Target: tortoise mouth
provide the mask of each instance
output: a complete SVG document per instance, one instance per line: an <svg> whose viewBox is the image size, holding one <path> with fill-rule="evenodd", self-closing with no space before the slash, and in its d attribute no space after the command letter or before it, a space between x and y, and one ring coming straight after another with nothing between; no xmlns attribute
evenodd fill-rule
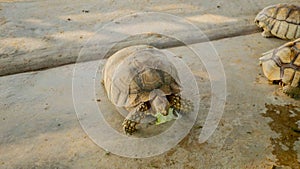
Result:
<svg viewBox="0 0 300 169"><path fill-rule="evenodd" d="M166 112L167 110L167 113L170 108L175 108L173 104L174 104L174 100L175 102L178 101L179 103L178 103L179 105L177 106L180 106L180 102L178 99L179 98L173 98L175 97L179 97L174 94L169 94L171 95L166 95L165 98L167 99L168 103L165 108ZM147 110L152 109L153 109L153 106L151 105L151 101L147 101L143 103L145 104ZM158 112L154 112L152 113L156 113Z"/></svg>
<svg viewBox="0 0 300 169"><path fill-rule="evenodd" d="M254 22L257 27L257 28L259 31L263 31L264 30L263 27L264 27L262 23L261 25L261 22L259 20L255 20Z"/></svg>

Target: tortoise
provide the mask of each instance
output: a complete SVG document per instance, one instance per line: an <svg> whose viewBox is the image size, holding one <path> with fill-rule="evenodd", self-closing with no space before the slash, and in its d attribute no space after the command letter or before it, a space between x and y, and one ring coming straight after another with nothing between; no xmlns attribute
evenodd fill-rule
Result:
<svg viewBox="0 0 300 169"><path fill-rule="evenodd" d="M267 37L274 37L274 36L282 39L293 40L300 38L300 7L292 4L278 4L276 5L272 5L265 8L260 12L257 15L254 21L257 26L263 29L262 36Z"/></svg>
<svg viewBox="0 0 300 169"><path fill-rule="evenodd" d="M157 120L157 113L161 113L165 116L168 115L169 109L171 108L175 110L179 113L185 113L190 112L193 108L191 101L186 99L181 98L181 90L180 81L178 77L178 73L174 65L169 61L154 47L145 45L138 45L125 48L120 50L108 58L103 70L103 84L109 99L114 105L125 109L128 113L122 124L126 134L132 134L137 130L137 126L145 117L149 116Z"/></svg>
<svg viewBox="0 0 300 169"><path fill-rule="evenodd" d="M268 52L264 53L260 60L262 64L262 68L265 76L272 81L280 81L280 83L283 87L283 92L288 95L295 98L300 98L300 37L294 41L289 42L275 49Z"/></svg>

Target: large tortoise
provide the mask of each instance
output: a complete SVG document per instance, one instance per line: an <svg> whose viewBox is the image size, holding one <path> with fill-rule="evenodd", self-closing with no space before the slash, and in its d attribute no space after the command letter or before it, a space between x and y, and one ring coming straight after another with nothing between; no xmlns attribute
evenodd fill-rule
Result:
<svg viewBox="0 0 300 169"><path fill-rule="evenodd" d="M262 64L263 71L265 75L269 80L274 81L280 81L280 83L284 86L283 89L284 93L292 97L299 98L300 96L300 38L294 41L290 42L289 42L277 48L268 52L264 53L260 60Z"/></svg>
<svg viewBox="0 0 300 169"><path fill-rule="evenodd" d="M255 23L261 28L263 29L262 35L265 37L271 37L275 36L282 39L286 39L293 40L299 38L300 38L300 7L292 4L278 4L276 5L272 5L265 8L260 12L258 14L255 19Z"/></svg>
<svg viewBox="0 0 300 169"><path fill-rule="evenodd" d="M155 48L150 46L142 45L138 45L125 48L112 55L107 61L103 70L103 83L108 97L113 104L118 107L122 107L126 109L128 113L127 117L123 120L123 129L127 134L131 134L137 130L136 125L140 123L142 119L149 115L153 117L157 120L155 114L160 113L167 116L170 108L174 109L180 112L187 112L191 111L192 105L190 101L180 97L181 88L177 70L172 63Z"/></svg>

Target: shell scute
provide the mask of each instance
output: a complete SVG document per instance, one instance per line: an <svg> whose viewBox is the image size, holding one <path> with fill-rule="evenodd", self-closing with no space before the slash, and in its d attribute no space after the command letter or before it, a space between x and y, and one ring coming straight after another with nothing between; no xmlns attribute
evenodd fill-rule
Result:
<svg viewBox="0 0 300 169"><path fill-rule="evenodd" d="M262 63L262 65L263 71L266 77L270 80L280 80L285 84L287 84L300 85L299 77L300 71L300 38L294 41L290 42L289 42L271 51L264 54L263 55L260 59Z"/></svg>
<svg viewBox="0 0 300 169"><path fill-rule="evenodd" d="M260 27L263 28L264 32L268 33L279 38L286 39L291 39L291 40L295 39L300 38L300 7L292 4L279 4L275 5L269 6L265 8L260 12L258 14L255 19L255 23Z"/></svg>
<svg viewBox="0 0 300 169"><path fill-rule="evenodd" d="M134 107L142 103L150 100L150 94L152 90L159 89L167 95L180 92L179 87L180 89L180 83L177 71L175 67L167 58L162 56L162 53L152 47L144 45L140 45L138 46L133 46L125 48L119 51L110 57L105 65L103 72L103 78L104 86L106 90L108 97L112 103L119 107Z"/></svg>

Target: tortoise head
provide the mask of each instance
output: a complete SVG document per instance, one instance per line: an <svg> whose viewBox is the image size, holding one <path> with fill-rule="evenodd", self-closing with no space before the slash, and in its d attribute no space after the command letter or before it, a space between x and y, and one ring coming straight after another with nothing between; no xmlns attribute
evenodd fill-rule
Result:
<svg viewBox="0 0 300 169"><path fill-rule="evenodd" d="M270 30L270 28L268 26L268 21L269 17L265 14L267 9L265 9L263 10L257 14L257 15L254 20L254 22L258 27L263 29L264 30Z"/></svg>
<svg viewBox="0 0 300 169"><path fill-rule="evenodd" d="M164 115L167 115L168 111L168 110L170 107L169 101L167 99L164 93L160 90L159 90L156 89L151 92L151 96L150 96L151 98L150 103L152 108L154 112L154 113L158 113L158 112Z"/></svg>
<svg viewBox="0 0 300 169"><path fill-rule="evenodd" d="M266 22L267 17L263 15L258 14L255 19L254 22L258 27L263 29L267 27Z"/></svg>
<svg viewBox="0 0 300 169"><path fill-rule="evenodd" d="M268 24L270 17L275 17L274 14L276 13L277 7L276 5L273 5L266 7L258 13L254 20L255 24L259 27L265 30L270 30L270 27L267 26L270 24Z"/></svg>

